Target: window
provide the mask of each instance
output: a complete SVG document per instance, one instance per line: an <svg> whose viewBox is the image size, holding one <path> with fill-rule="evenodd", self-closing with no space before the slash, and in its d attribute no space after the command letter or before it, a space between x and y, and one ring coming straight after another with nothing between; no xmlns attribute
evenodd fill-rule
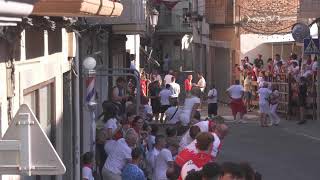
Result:
<svg viewBox="0 0 320 180"><path fill-rule="evenodd" d="M24 91L24 103L28 105L31 109L37 118L41 126L44 130L51 141L52 144L55 145L55 137L54 133L55 121L54 110L55 112L54 103L55 105L54 92L54 79L42 83L26 89Z"/></svg>
<svg viewBox="0 0 320 180"><path fill-rule="evenodd" d="M54 87L55 81L56 80L52 79L47 81L26 89L25 88L23 92L24 94L24 103L28 105L31 109L37 118L41 126L47 135L51 142L54 147L55 147L55 113L55 92ZM35 180L54 180L56 176L36 176L34 177L30 177L30 179Z"/></svg>

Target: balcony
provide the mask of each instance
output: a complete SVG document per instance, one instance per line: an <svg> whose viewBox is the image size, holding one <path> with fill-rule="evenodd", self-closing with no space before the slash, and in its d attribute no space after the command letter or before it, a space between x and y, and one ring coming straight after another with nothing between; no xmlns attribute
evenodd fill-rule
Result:
<svg viewBox="0 0 320 180"><path fill-rule="evenodd" d="M32 11L34 6L35 0L26 0L19 2L21 1L13 0L3 0L5 1L0 1L0 26L2 25L7 26L11 26L9 25L15 26L19 21L20 23L21 19L20 17L22 17L30 15Z"/></svg>
<svg viewBox="0 0 320 180"><path fill-rule="evenodd" d="M122 4L114 1L106 0L39 0L34 6L32 14L36 15L45 16L69 16L73 17L94 16L108 16L113 17L121 15L123 8Z"/></svg>
<svg viewBox="0 0 320 180"><path fill-rule="evenodd" d="M113 31L117 33L121 33L125 34L145 32L146 28L145 9L145 4L144 0L121 0L121 4L122 3L124 8L122 13L120 16L112 18L107 18L95 17L87 18L88 23L110 24L112 24Z"/></svg>
<svg viewBox="0 0 320 180"><path fill-rule="evenodd" d="M183 14L178 14L179 11L173 11L175 10L169 11L170 10L166 10L164 11L160 11L160 15L159 20L156 31L159 34L177 34L175 33L184 34L190 34L192 33L192 29L191 24L186 18L184 18Z"/></svg>

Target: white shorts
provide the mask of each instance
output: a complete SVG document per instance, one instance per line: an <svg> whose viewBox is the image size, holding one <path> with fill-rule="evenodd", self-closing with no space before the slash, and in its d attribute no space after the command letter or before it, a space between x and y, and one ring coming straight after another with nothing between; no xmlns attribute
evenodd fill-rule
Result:
<svg viewBox="0 0 320 180"><path fill-rule="evenodd" d="M179 119L181 122L183 126L187 126L189 124L190 120L191 111L185 110L183 110L179 115Z"/></svg>
<svg viewBox="0 0 320 180"><path fill-rule="evenodd" d="M268 103L259 103L259 109L260 113L267 113L265 114L270 113L270 107Z"/></svg>

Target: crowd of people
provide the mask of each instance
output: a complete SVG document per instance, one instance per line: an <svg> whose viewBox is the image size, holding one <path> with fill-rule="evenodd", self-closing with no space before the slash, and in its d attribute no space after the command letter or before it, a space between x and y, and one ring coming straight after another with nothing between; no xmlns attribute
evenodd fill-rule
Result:
<svg viewBox="0 0 320 180"><path fill-rule="evenodd" d="M96 169L98 179L109 180L142 180L146 179L155 180L177 179L186 180L210 179L227 180L239 179L246 180L261 180L261 175L253 170L248 163L239 163L228 162L220 164L216 162L225 137L228 133L229 129L225 123L216 121L218 113L218 90L213 86L208 88L204 76L199 72L194 83L193 74L188 74L186 79L182 79L171 70L163 77L156 71L148 75L142 71L139 83L132 79L118 78L111 94L111 101L105 101L102 105L103 112L98 118L97 129L96 154L89 152L83 155L83 179L94 180L93 169ZM253 110L252 101L255 95L258 100L261 127L278 126L281 118L277 115L277 108L280 101L279 87L273 82L281 79L284 73L290 83L295 84L289 93L290 99L290 104L298 104L300 112L300 119L299 124L305 124L304 111L306 106L307 88L313 82L317 69L317 62L315 58L313 62L310 55L305 61L299 60L296 54L292 54L289 60L283 60L277 53L274 59L268 58L266 66L260 54L252 63L247 56L242 60L240 65L235 65L235 83L226 90L230 100L230 107L235 121L245 123L244 117L247 112ZM205 101L208 105L208 117L202 120L201 109ZM140 98L139 112L136 112L136 98ZM136 86L140 86L139 97L137 91ZM159 124L167 124L165 129ZM253 86L253 82L257 82L257 86Z"/></svg>
<svg viewBox="0 0 320 180"><path fill-rule="evenodd" d="M280 55L276 54L274 59L270 58L267 60L267 64L265 65L261 55L259 53L258 57L251 62L247 56L241 60L241 64L235 66L235 76L238 82L227 91L236 97L230 97L232 100L231 105L232 109L240 113L240 122L242 122L242 117L244 113L249 112L253 110L253 100L258 98L259 104L258 102L261 124L264 127L272 125L279 125L280 119L276 112L280 100L279 87L278 82L282 81L283 82L290 83L290 89L288 89L289 101L288 99L289 109L299 108L300 118L298 124L302 124L306 123L305 113L304 113L307 106L308 86L312 87L314 84L318 65L316 55L312 62L311 56L307 56L304 61L301 57L299 60L297 54L292 54L288 60L281 59ZM243 95L233 93L233 91L239 92L243 90ZM267 118L268 116L271 122L267 123ZM242 99L244 100L244 104L242 104Z"/></svg>
<svg viewBox="0 0 320 180"><path fill-rule="evenodd" d="M146 179L155 180L179 179L184 180L210 179L227 180L239 179L246 180L258 180L262 178L246 163L239 164L230 162L220 164L216 162L225 137L228 133L229 129L225 123L216 121L214 117L218 115L218 103L217 99L218 93L214 86L209 88L205 95L206 82L202 74L197 74L197 83L193 83L193 77L190 73L180 84L176 82L177 78L172 70L162 78L156 71L147 78L145 73L141 73L140 90L141 105L139 113L135 111L136 105L131 93L136 93L134 89L134 82L127 83L123 77L118 78L112 92L112 101L105 101L102 105L103 112L98 118L96 147L95 158L91 152L83 155L83 179L93 180L93 169L96 169L98 179L109 180L142 180ZM203 119L200 111L203 101L208 102L208 118ZM160 124L166 124L167 128L161 128Z"/></svg>

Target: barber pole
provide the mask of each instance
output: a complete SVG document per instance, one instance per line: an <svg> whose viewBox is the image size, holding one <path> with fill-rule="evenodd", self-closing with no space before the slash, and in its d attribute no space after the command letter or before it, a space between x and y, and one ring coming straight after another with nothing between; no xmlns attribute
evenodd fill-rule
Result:
<svg viewBox="0 0 320 180"><path fill-rule="evenodd" d="M87 104L92 104L90 103L95 102L96 96L95 87L96 77L87 77L86 82L86 91L87 89L86 100Z"/></svg>

